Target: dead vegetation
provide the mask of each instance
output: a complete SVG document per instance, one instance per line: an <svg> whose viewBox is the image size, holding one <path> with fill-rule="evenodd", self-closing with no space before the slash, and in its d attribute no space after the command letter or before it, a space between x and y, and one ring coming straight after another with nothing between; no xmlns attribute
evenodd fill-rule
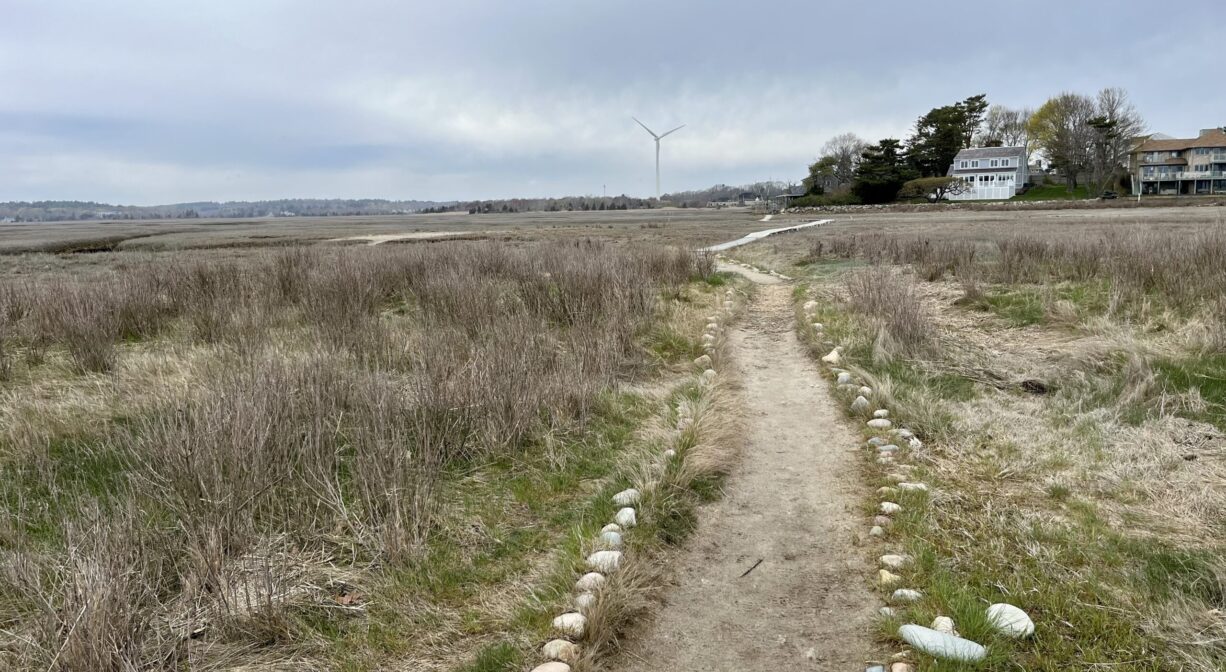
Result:
<svg viewBox="0 0 1226 672"><path fill-rule="evenodd" d="M919 432L925 445L914 453L920 468L912 477L935 484L923 516L903 516L889 533L891 542L920 560L906 579L930 596L906 617L918 623L949 614L959 623L978 620L983 600L1012 602L1038 615L1039 631L1033 643L1000 645L986 668L1052 670L1091 666L1141 670L1217 670L1226 664L1226 588L1222 559L1226 544L1226 393L1221 296L1226 295L1226 235L1218 225L1177 232L1139 225L1090 234L1067 228L1044 237L991 228L948 236L924 231L823 233L789 258L807 270L823 308L814 319L826 326L824 335L804 330L819 355L840 343L847 362L874 389L874 407L888 408L897 421ZM882 348L883 334L898 344L912 331L933 334L930 349ZM883 624L883 636L893 638L892 622ZM796 275L797 267L783 264L777 270Z"/></svg>
<svg viewBox="0 0 1226 672"><path fill-rule="evenodd" d="M645 371L641 337L660 317L661 299L703 272L691 254L664 248L617 247L591 242L537 244L515 248L484 243L450 242L416 246L276 250L217 264L147 257L86 279L53 273L0 283L0 504L5 508L0 530L0 666L59 670L216 669L243 662L308 660L337 655L355 617L389 608L369 593L373 585L423 595L398 576L423 564L435 535L454 532L455 512L441 510L455 473L525 459L551 437L582 436L603 416L616 383ZM392 625L409 626L415 617L394 607ZM407 641L381 655L403 654ZM600 461L587 477L606 473Z"/></svg>

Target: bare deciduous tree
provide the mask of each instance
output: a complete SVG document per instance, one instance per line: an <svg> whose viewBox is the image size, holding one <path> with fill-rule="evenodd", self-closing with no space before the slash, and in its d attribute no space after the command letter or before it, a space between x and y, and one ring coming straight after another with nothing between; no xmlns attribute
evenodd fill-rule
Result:
<svg viewBox="0 0 1226 672"><path fill-rule="evenodd" d="M983 131L979 138L978 144L985 146L1024 146L1028 138L1027 133L1027 124L1034 111L1029 108L1020 108L1016 109L998 105L994 105L989 109L985 118Z"/></svg>
<svg viewBox="0 0 1226 672"><path fill-rule="evenodd" d="M1121 167L1125 165L1130 151L1137 138L1144 132L1144 122L1122 88L1104 88L1097 94L1094 117L1087 122L1093 130L1091 137L1092 146L1090 167L1093 183L1099 192L1106 190L1115 179Z"/></svg>
<svg viewBox="0 0 1226 672"><path fill-rule="evenodd" d="M832 138L823 145L821 157L828 160L832 174L840 187L851 183L860 160L861 155L868 145L866 141L851 132L838 135Z"/></svg>

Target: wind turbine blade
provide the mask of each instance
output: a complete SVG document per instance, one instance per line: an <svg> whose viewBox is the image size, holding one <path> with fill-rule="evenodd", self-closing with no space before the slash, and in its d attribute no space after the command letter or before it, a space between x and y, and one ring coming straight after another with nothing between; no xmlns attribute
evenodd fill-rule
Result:
<svg viewBox="0 0 1226 672"><path fill-rule="evenodd" d="M659 136L661 138L662 138L684 127L686 125L682 125L677 127Z"/></svg>
<svg viewBox="0 0 1226 672"><path fill-rule="evenodd" d="M632 116L632 119L647 131L651 135L658 140L661 136L656 135L656 133L649 128L642 122L636 118Z"/></svg>

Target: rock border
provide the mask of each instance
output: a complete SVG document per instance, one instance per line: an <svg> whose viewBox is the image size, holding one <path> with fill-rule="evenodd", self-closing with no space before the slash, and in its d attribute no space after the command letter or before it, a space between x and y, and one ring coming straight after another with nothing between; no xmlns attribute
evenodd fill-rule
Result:
<svg viewBox="0 0 1226 672"><path fill-rule="evenodd" d="M924 493L923 504L928 503L929 484L911 479L910 473L917 468L908 461L925 444L907 427L895 427L888 408L874 408L874 390L842 366L844 362L843 348L826 340L824 326L816 320L818 301L810 299L801 306L803 323L808 324L818 342L834 348L820 360L834 379L836 398L841 393L855 398L849 403L848 412L852 417L867 418L862 432L869 435L864 444L885 480L895 484L877 489L879 504L867 536L880 541L887 541L894 517L904 511L903 506L891 500L901 493ZM961 637L952 618L938 615L929 627L907 622L899 628L898 637L915 649L937 658L963 662L976 662L986 657L988 647ZM878 613L884 618L896 619L907 606L925 599L921 591L903 586L905 578L891 570L903 571L912 565L912 559L905 554L888 552L878 558L877 586L889 592L888 602L896 606L881 606ZM1023 638L1033 635L1035 625L1025 611L1013 605L999 602L986 608L986 617L995 629L1006 637ZM904 649L893 655L888 663L866 662L867 672L898 672L915 672L910 650Z"/></svg>
<svg viewBox="0 0 1226 672"><path fill-rule="evenodd" d="M627 557L624 548L625 539L637 524L637 511L644 498L654 490L655 482L645 481L614 494L610 501L617 509L612 521L603 527L591 544L596 550L585 558L586 572L576 578L573 589L572 609L556 615L552 623L553 637L540 648L540 655L546 660L532 668L532 672L571 672L573 666L583 659L583 648L580 642L588 632L586 612L596 607L602 597L602 590L611 576L622 570ZM717 302L718 314L708 316L702 339L703 354L691 362L700 395L711 396L719 380L716 366L719 361L719 347L724 330L724 323L732 316L736 297L735 291L730 287ZM673 443L698 425L691 404L682 402L675 409L677 418L672 435ZM660 453L656 461L657 469L682 458L675 448L669 447Z"/></svg>

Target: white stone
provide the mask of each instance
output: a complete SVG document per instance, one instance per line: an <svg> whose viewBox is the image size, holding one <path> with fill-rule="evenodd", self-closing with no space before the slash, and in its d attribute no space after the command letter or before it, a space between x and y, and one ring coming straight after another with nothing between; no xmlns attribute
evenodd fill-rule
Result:
<svg viewBox="0 0 1226 672"><path fill-rule="evenodd" d="M890 497L896 495L898 491L895 487L883 486L877 490L877 495L885 497Z"/></svg>
<svg viewBox="0 0 1226 672"><path fill-rule="evenodd" d="M873 520L874 525L876 525L888 528L892 526L893 522L888 516L882 515L875 515Z"/></svg>
<svg viewBox="0 0 1226 672"><path fill-rule="evenodd" d="M878 609L878 613L882 616L887 618L891 618L896 615L896 611L893 607L884 606Z"/></svg>
<svg viewBox="0 0 1226 672"><path fill-rule="evenodd" d="M898 488L904 491L912 491L927 492L929 489L927 485L923 483L902 482L898 484Z"/></svg>
<svg viewBox="0 0 1226 672"><path fill-rule="evenodd" d="M587 561L588 567L598 572L609 573L616 571L620 564L623 554L619 551L604 550L595 552L588 556Z"/></svg>
<svg viewBox="0 0 1226 672"><path fill-rule="evenodd" d="M837 375L837 379L836 381L839 385L843 385L852 383L852 377L850 373L846 372L842 372Z"/></svg>
<svg viewBox="0 0 1226 672"><path fill-rule="evenodd" d="M580 638L584 635L586 629L587 619L582 614L574 612L567 612L553 619L552 626L558 631L562 633L573 637Z"/></svg>
<svg viewBox="0 0 1226 672"><path fill-rule="evenodd" d="M899 483L907 481L908 477L900 473L891 473L886 475L886 479L892 482Z"/></svg>
<svg viewBox="0 0 1226 672"><path fill-rule="evenodd" d="M624 529L628 529L634 527L637 521L635 509L628 507L626 507L619 510L615 516L614 521Z"/></svg>
<svg viewBox="0 0 1226 672"><path fill-rule="evenodd" d="M701 341L705 344L710 344L715 342L716 338L713 334L704 334Z"/></svg>
<svg viewBox="0 0 1226 672"><path fill-rule="evenodd" d="M596 594L589 592L584 592L576 596L573 601L575 608L582 612L582 611L586 611L596 604Z"/></svg>
<svg viewBox="0 0 1226 672"><path fill-rule="evenodd" d="M870 406L869 402L864 396L858 396L851 404L850 408L853 413L862 413L868 410Z"/></svg>
<svg viewBox="0 0 1226 672"><path fill-rule="evenodd" d="M606 581L606 577L600 573L594 572L590 572L585 574L575 583L575 589L581 592L588 592L598 590Z"/></svg>
<svg viewBox="0 0 1226 672"><path fill-rule="evenodd" d="M622 535L618 532L610 531L601 533L600 538L601 545L606 549L617 550L623 546L623 542Z"/></svg>
<svg viewBox="0 0 1226 672"><path fill-rule="evenodd" d="M580 656L580 647L572 642L560 639L555 639L546 643L542 648L542 655L547 658L568 663L576 663Z"/></svg>
<svg viewBox="0 0 1226 672"><path fill-rule="evenodd" d="M711 368L712 364L712 360L710 356L704 354L695 359L692 363L696 366L704 369Z"/></svg>
<svg viewBox="0 0 1226 672"><path fill-rule="evenodd" d="M672 449L668 449L664 451L663 456L667 459L673 459L676 455L676 451Z"/></svg>
<svg viewBox="0 0 1226 672"><path fill-rule="evenodd" d="M883 514L891 515L899 512L903 509L899 504L887 501L880 504L879 509Z"/></svg>
<svg viewBox="0 0 1226 672"><path fill-rule="evenodd" d="M702 372L700 379L703 384L709 385L713 383L717 375L713 369L707 369Z"/></svg>
<svg viewBox="0 0 1226 672"><path fill-rule="evenodd" d="M896 589L891 596L891 600L897 602L915 602L921 599L923 595L920 591L909 589Z"/></svg>
<svg viewBox="0 0 1226 672"><path fill-rule="evenodd" d="M899 569L906 566L910 563L910 558L904 555L890 554L880 556L879 561L884 566L894 569Z"/></svg>
<svg viewBox="0 0 1226 672"><path fill-rule="evenodd" d="M877 447L878 453L894 453L899 450L899 446L892 444L885 444Z"/></svg>
<svg viewBox="0 0 1226 672"><path fill-rule="evenodd" d="M906 440L914 437L914 433L908 429L904 428L897 429L894 433L903 439Z"/></svg>
<svg viewBox="0 0 1226 672"><path fill-rule="evenodd" d="M890 465L894 463L894 459L890 454L886 453L877 458L876 463L880 465Z"/></svg>
<svg viewBox="0 0 1226 672"><path fill-rule="evenodd" d="M641 492L637 489L633 488L629 488L613 495L612 500L614 504L620 507L628 506L636 504L641 500Z"/></svg>
<svg viewBox="0 0 1226 672"><path fill-rule="evenodd" d="M918 625L910 624L900 627L899 632L900 637L915 648L935 657L965 662L973 662L983 659L986 655L986 649L978 643Z"/></svg>
<svg viewBox="0 0 1226 672"><path fill-rule="evenodd" d="M611 523L606 525L601 529L601 533L612 532L622 533L622 528L615 523Z"/></svg>
<svg viewBox="0 0 1226 672"><path fill-rule="evenodd" d="M1024 611L1017 607L1006 603L997 603L988 607L987 612L988 621L1000 632L1011 637L1020 638L1027 637L1033 634L1035 626L1032 620Z"/></svg>
<svg viewBox="0 0 1226 672"><path fill-rule="evenodd" d="M874 418L876 419L870 420L866 423L869 428L881 430L890 428L892 424L889 419L878 418Z"/></svg>
<svg viewBox="0 0 1226 672"><path fill-rule="evenodd" d="M930 627L935 631L951 635L958 636L954 622L950 617L942 616L937 616Z"/></svg>
<svg viewBox="0 0 1226 672"><path fill-rule="evenodd" d="M912 437L908 441L909 447L913 450L917 450L923 448L923 444L918 438Z"/></svg>
<svg viewBox="0 0 1226 672"><path fill-rule="evenodd" d="M867 398L872 396L873 392L872 388L865 386L861 386L858 391L860 395Z"/></svg>
<svg viewBox="0 0 1226 672"><path fill-rule="evenodd" d="M873 414L874 418L889 418L889 411L885 409L874 410Z"/></svg>
<svg viewBox="0 0 1226 672"><path fill-rule="evenodd" d="M811 325L814 330L819 331L819 332L824 330L824 325L821 323L816 322Z"/></svg>
<svg viewBox="0 0 1226 672"><path fill-rule="evenodd" d="M571 666L565 663L557 661L551 661L533 668L531 672L571 672Z"/></svg>
<svg viewBox="0 0 1226 672"><path fill-rule="evenodd" d="M810 300L803 305L803 309L806 313L810 313L816 310L818 306L818 302L814 300Z"/></svg>
<svg viewBox="0 0 1226 672"><path fill-rule="evenodd" d="M886 440L879 437L872 437L867 440L867 445L874 447L879 447L886 444Z"/></svg>
<svg viewBox="0 0 1226 672"><path fill-rule="evenodd" d="M871 536L878 537L885 536L885 529L878 525L875 525L870 529L869 534Z"/></svg>
<svg viewBox="0 0 1226 672"><path fill-rule="evenodd" d="M839 353L837 347L829 353L821 358L822 361L833 365L838 365L841 361L841 357Z"/></svg>
<svg viewBox="0 0 1226 672"><path fill-rule="evenodd" d="M887 587L892 586L902 581L902 577L892 573L884 569L881 569L878 574L878 582L880 586Z"/></svg>

